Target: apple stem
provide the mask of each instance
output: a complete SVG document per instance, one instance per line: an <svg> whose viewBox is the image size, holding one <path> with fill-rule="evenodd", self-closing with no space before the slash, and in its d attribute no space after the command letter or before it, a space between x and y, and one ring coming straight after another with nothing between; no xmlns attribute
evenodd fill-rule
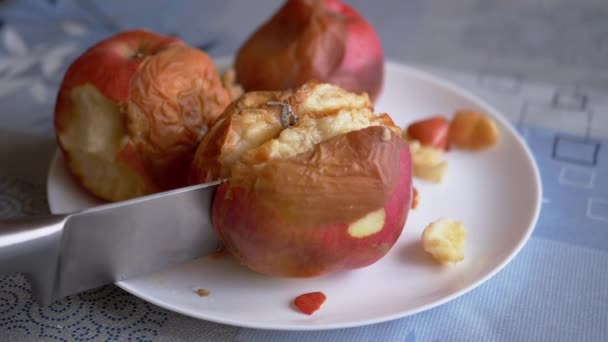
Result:
<svg viewBox="0 0 608 342"><path fill-rule="evenodd" d="M298 121L298 117L293 110L291 106L287 103L283 101L269 101L266 105L273 106L282 106L281 116L280 120L283 128L288 128L292 125L296 125Z"/></svg>

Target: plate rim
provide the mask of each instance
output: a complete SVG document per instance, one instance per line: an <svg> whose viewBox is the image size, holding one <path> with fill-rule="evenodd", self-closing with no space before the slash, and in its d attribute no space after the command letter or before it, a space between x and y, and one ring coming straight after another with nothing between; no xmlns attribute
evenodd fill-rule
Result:
<svg viewBox="0 0 608 342"><path fill-rule="evenodd" d="M389 69L398 70L412 75L419 79L429 82L458 95L476 104L500 123L513 137L519 148L523 151L534 178L535 205L526 232L506 257L489 272L469 285L442 298L409 310L390 315L386 315L372 319L357 320L346 323L330 323L305 325L293 324L250 323L221 318L204 316L178 306L156 299L140 292L126 280L115 283L115 285L127 292L147 302L173 312L179 313L193 318L240 327L268 330L295 331L316 331L358 327L391 321L409 316L437 307L455 299L475 289L493 277L514 259L529 240L538 222L542 206L542 195L543 191L541 175L535 158L528 145L513 125L503 114L488 103L467 89L427 71L399 62L390 59L385 61L385 72ZM47 195L47 200L51 213L59 212L53 204L49 195L51 188L51 181L55 172L56 166L62 156L61 150L57 148L51 162L47 177L46 191ZM216 65L229 65L233 57L224 56L213 59Z"/></svg>

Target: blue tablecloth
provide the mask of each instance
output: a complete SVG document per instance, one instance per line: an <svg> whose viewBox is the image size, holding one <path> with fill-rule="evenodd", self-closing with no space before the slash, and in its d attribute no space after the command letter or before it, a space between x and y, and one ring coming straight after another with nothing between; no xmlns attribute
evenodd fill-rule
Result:
<svg viewBox="0 0 608 342"><path fill-rule="evenodd" d="M477 289L440 307L407 318L358 328L313 332L282 332L239 328L189 318L157 307L132 296L112 285L65 299L45 308L38 307L31 298L29 286L20 275L0 276L0 340L37 341L381 341L608 341L608 145L608 79L605 68L590 69L608 62L608 21L593 19L608 11L600 2L584 1L575 4L554 0L535 5L520 0L501 5L462 0L452 2L396 1L376 3L349 0L370 17L385 43L389 58L413 64L470 89L503 112L516 126L532 150L541 170L544 193L542 212L531 240L506 268ZM52 125L53 100L68 63L92 43L117 31L132 27L147 27L162 33L176 35L216 56L232 54L246 37L281 1L219 1L170 3L159 1L107 2L50 0L46 1L0 1L0 218L47 213L45 186L46 170L55 146ZM564 24L600 40L583 45L577 35L552 30ZM572 43L571 52L556 53L559 44L551 41L557 35ZM432 38L445 44L443 48L423 42ZM508 21L521 15L522 22ZM521 37L515 39L500 29Z"/></svg>

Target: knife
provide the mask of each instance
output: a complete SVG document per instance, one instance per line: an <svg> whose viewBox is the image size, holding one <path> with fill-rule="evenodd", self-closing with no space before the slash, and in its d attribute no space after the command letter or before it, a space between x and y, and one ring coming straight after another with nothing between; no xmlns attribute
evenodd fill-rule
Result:
<svg viewBox="0 0 608 342"><path fill-rule="evenodd" d="M222 181L218 181L146 196L131 200L103 205L68 214L23 218L0 222L0 274L22 272L30 282L34 296L40 305L47 305L60 298L104 285L167 268L212 252L219 246L211 223L210 210L213 196L218 185Z"/></svg>

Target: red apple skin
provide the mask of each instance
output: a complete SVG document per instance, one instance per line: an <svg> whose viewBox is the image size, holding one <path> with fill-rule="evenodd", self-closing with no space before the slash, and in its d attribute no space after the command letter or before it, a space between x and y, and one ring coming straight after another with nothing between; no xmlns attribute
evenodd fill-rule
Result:
<svg viewBox="0 0 608 342"><path fill-rule="evenodd" d="M256 193L243 187L236 187L226 183L219 186L212 208L212 216L214 227L220 239L231 253L243 264L260 273L273 276L292 277L314 277L339 271L359 268L370 265L382 258L396 242L402 232L411 205L412 189L411 166L409 149L405 148L400 153L399 172L400 176L392 193L384 205L385 219L382 229L376 233L362 238L352 237L348 232L349 223L314 226L286 220L275 208L264 204L256 197Z"/></svg>
<svg viewBox="0 0 608 342"><path fill-rule="evenodd" d="M408 138L418 140L423 145L443 150L447 150L448 146L448 140L450 123L444 116L435 116L414 122L408 126L407 131Z"/></svg>
<svg viewBox="0 0 608 342"><path fill-rule="evenodd" d="M246 91L263 90L280 90L297 87L311 80L315 80L335 84L355 93L366 92L373 101L380 95L384 77L384 58L383 49L379 38L371 24L354 9L338 0L288 0L271 19L262 25L240 48L236 56L235 65L239 82Z"/></svg>

